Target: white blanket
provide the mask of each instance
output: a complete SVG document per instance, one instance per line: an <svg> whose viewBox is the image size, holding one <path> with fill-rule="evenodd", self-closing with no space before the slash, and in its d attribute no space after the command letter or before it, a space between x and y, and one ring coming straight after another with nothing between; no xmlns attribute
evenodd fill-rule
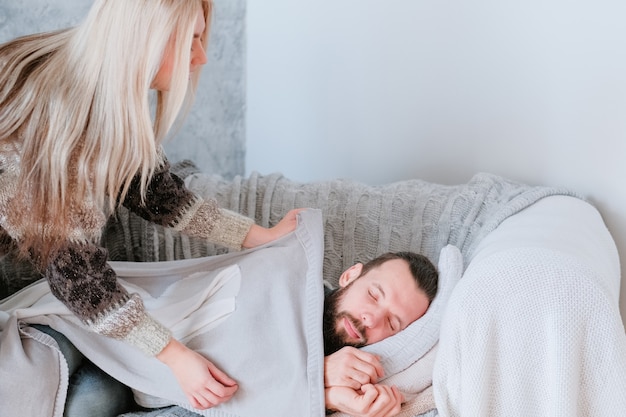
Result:
<svg viewBox="0 0 626 417"><path fill-rule="evenodd" d="M433 382L437 408L441 416L572 417L604 417L626 415L626 337L618 308L620 274L615 245L596 210L583 201L560 196L546 198L505 221L483 241L450 299L443 323Z"/></svg>
<svg viewBox="0 0 626 417"><path fill-rule="evenodd" d="M323 241L320 211L309 210L301 214L296 231L269 245L250 251L200 259L140 264L111 263L131 290L141 293L150 312L173 329L174 333L190 347L209 358L239 383L239 391L229 402L208 410L196 412L206 416L237 417L271 415L324 416L322 315L323 301L322 267ZM67 388L67 367L53 340L35 329L21 326L23 322L47 324L66 335L81 352L106 372L134 389L136 398L142 405L153 407L174 404L191 409L170 370L155 358L146 356L127 344L88 332L62 304L49 294L46 283L42 282L19 293L0 304L0 309L12 313L4 322L0 347L0 401L3 415L36 417L61 416Z"/></svg>

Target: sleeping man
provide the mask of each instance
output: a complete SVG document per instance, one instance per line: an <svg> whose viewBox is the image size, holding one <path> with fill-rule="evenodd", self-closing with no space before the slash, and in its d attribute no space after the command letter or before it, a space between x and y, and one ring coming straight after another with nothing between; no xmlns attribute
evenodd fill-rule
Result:
<svg viewBox="0 0 626 417"><path fill-rule="evenodd" d="M380 341L401 331L424 314L437 292L438 274L433 264L424 256L409 252L386 253L365 264L358 263L343 272L339 280L340 288L335 290L326 289L323 326L325 358L324 365L325 399L327 409L341 411L352 416L389 417L398 413L403 399L397 388L375 383L383 376L382 366L375 355L362 351L356 348Z"/></svg>

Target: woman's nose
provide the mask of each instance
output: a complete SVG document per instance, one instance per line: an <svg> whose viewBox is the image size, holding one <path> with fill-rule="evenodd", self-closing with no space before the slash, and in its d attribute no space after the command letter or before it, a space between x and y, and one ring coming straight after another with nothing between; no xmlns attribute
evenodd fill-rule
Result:
<svg viewBox="0 0 626 417"><path fill-rule="evenodd" d="M202 65L206 64L208 60L206 52L204 48L198 48L197 65Z"/></svg>
<svg viewBox="0 0 626 417"><path fill-rule="evenodd" d="M199 48L194 49L192 57L191 62L192 67L196 68L207 63L208 59L205 51L204 48L199 47Z"/></svg>

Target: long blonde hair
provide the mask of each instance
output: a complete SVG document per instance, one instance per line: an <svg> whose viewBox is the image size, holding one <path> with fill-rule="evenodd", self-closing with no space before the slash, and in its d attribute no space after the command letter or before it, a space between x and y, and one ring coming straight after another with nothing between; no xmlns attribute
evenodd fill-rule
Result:
<svg viewBox="0 0 626 417"><path fill-rule="evenodd" d="M185 104L193 98L199 75L198 70L189 79L190 46L199 6L203 10L206 23L203 43L206 50L212 4L211 0L96 0L84 22L76 27L56 32L22 37L0 46L0 141L13 141L21 150L21 169L18 184L19 196L13 199L9 213L20 213L23 232L20 241L27 249L47 254L70 236L72 210L88 200L103 211L112 211L128 192L132 178L139 174L142 196L156 167L163 162L159 149ZM175 58L169 92L156 91L156 107L152 108L150 86L159 68L166 46L171 39L174 44Z"/></svg>

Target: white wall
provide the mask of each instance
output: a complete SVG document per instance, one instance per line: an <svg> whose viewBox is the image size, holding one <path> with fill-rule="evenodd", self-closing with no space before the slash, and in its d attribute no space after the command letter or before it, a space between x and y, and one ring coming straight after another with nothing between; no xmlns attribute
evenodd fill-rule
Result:
<svg viewBox="0 0 626 417"><path fill-rule="evenodd" d="M626 265L626 124L626 3L622 0L386 0L317 0L313 1L267 0L247 2L247 136L246 171L281 172L291 179L303 181L344 177L376 184L416 177L439 183L464 183L477 171L488 171L530 183L572 187L589 198L600 210L619 246L622 264ZM622 317L626 317L626 284L622 285L621 301Z"/></svg>

